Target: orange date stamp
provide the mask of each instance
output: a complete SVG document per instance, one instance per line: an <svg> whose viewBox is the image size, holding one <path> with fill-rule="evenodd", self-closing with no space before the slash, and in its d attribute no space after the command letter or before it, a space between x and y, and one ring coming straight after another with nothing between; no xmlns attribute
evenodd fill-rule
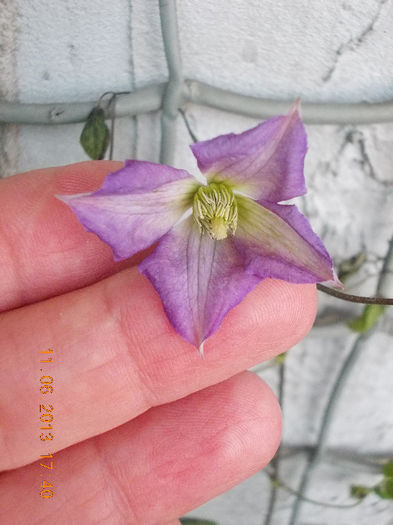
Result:
<svg viewBox="0 0 393 525"><path fill-rule="evenodd" d="M54 391L54 378L50 375L42 375L40 378L40 392L43 397L39 405L40 432L39 437L42 442L51 441L54 439L54 407L49 402ZM40 494L41 498L47 499L52 498L54 493L52 480L42 479ZM39 354L48 354L46 355L41 355L40 363L51 366L53 362L53 349L49 348L48 350L41 350ZM41 474L50 479L53 472L54 459L46 463L39 463L44 470ZM48 458L50 459L54 457L53 453L48 452L39 456L42 458ZM43 367L39 370L44 374L48 373Z"/></svg>

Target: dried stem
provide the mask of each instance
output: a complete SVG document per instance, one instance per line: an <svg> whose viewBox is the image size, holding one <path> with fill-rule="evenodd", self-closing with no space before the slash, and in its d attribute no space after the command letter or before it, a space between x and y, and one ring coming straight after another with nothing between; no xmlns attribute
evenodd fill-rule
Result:
<svg viewBox="0 0 393 525"><path fill-rule="evenodd" d="M180 113L182 117L188 133L193 143L199 142L198 141L198 140L192 129L190 125L186 114L184 110L183 109L179 109L179 113Z"/></svg>
<svg viewBox="0 0 393 525"><path fill-rule="evenodd" d="M393 305L393 298L374 297L370 297L360 296L349 294L342 292L318 283L317 286L318 290L327 294L343 300L355 303L370 304L389 305Z"/></svg>

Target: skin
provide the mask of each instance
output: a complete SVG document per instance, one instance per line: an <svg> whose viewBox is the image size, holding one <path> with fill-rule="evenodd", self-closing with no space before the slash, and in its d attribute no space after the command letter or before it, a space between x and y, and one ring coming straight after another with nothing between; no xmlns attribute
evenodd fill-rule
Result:
<svg viewBox="0 0 393 525"><path fill-rule="evenodd" d="M134 266L145 254L114 264L110 248L93 234L86 232L68 207L53 195L91 191L100 187L106 174L121 167L121 163L101 161L33 171L0 181L0 373L0 500L0 523L35 524L49 518L54 523L86 523L154 525L178 525L178 517L254 474L268 463L278 447L281 430L280 408L271 390L258 376L244 370L287 350L303 338L310 329L316 313L316 290L314 285L297 285L266 279L227 315L219 331L205 343L205 357L175 333L164 314L158 294ZM53 405L53 440L40 440L41 428L39 404ZM42 374L53 377L53 393L40 393ZM43 479L53 484L54 497L46 499L39 496ZM53 460L53 470L40 466ZM50 451L54 458L39 459ZM39 363L52 355L52 363ZM53 354L39 353L52 348Z"/></svg>

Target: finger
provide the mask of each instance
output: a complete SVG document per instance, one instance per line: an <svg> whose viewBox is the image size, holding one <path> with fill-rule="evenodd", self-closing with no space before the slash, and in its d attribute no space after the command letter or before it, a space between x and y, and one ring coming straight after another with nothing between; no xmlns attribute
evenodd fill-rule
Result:
<svg viewBox="0 0 393 525"><path fill-rule="evenodd" d="M279 442L281 428L280 409L270 389L254 374L245 372L226 381L168 405L153 409L134 420L110 432L58 453L53 458L53 472L36 464L2 475L0 499L4 522L25 523L28 515L30 523L57 515L67 515L67 523L117 523L135 525L161 525L171 521L235 485L264 467L274 454ZM46 480L53 485L54 496L46 500L39 498L43 471Z"/></svg>
<svg viewBox="0 0 393 525"><path fill-rule="evenodd" d="M64 167L44 169L11 177L0 181L0 266L2 270L0 274L0 311L30 303L92 283L125 267L124 263L114 263L111 249L93 234L87 234L70 209L53 196L56 194L89 192L99 187L108 173L121 167L122 163L105 161L79 163Z"/></svg>
<svg viewBox="0 0 393 525"><path fill-rule="evenodd" d="M175 333L164 313L160 299L149 282L134 267L118 273L89 287L3 314L0 320L0 371L0 410L3 436L0 440L0 468L14 468L37 459L41 451L39 435L40 422L39 405L48 403L54 406L54 429L53 449L58 450L118 426L154 406L181 398L195 391L228 378L234 374L284 351L299 341L311 327L316 311L316 290L314 285L294 285L282 281L266 280L253 290L225 319L220 330L206 342L205 359L201 358L196 349ZM41 376L51 376L43 382L53 381L53 394L40 383ZM53 348L53 363L39 363L49 355L39 352ZM37 436L30 446L26 448L26 436Z"/></svg>

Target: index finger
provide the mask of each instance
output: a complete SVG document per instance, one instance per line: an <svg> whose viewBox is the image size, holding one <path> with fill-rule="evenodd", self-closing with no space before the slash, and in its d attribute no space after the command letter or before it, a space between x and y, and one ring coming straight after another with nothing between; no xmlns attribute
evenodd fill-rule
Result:
<svg viewBox="0 0 393 525"><path fill-rule="evenodd" d="M93 283L127 266L127 262L114 263L111 249L94 234L87 234L72 212L53 196L57 194L78 193L92 191L99 188L107 174L120 168L123 163L110 161L89 161L62 167L44 169L17 175L0 181L0 273L0 311L31 303Z"/></svg>

